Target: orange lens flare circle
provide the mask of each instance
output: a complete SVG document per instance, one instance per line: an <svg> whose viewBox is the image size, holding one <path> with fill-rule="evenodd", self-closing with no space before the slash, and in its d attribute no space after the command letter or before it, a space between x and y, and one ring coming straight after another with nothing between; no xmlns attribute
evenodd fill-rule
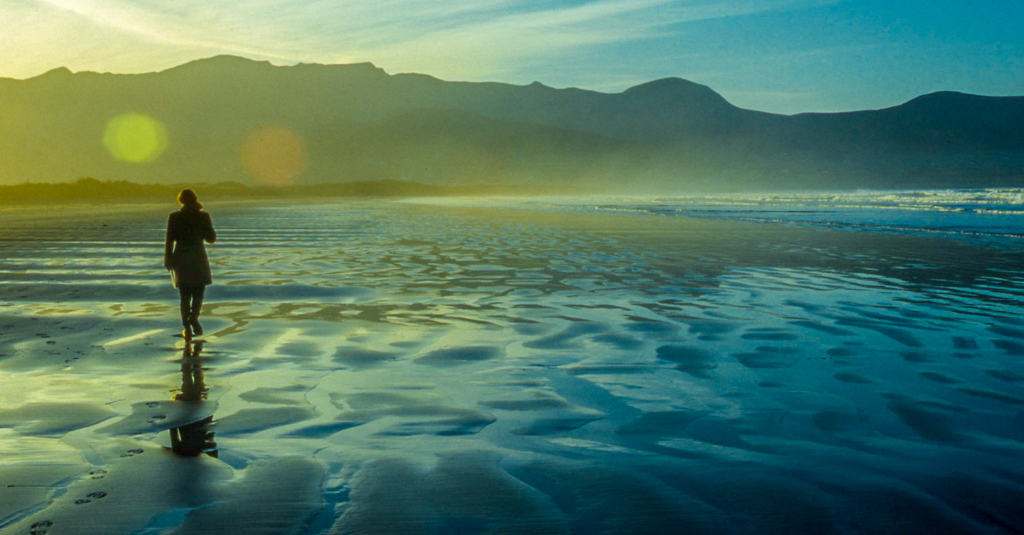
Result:
<svg viewBox="0 0 1024 535"><path fill-rule="evenodd" d="M247 137L240 152L240 162L250 177L258 183L270 185L283 185L293 182L307 167L307 152L304 140L299 136L285 129L276 127L267 127L254 132Z"/></svg>

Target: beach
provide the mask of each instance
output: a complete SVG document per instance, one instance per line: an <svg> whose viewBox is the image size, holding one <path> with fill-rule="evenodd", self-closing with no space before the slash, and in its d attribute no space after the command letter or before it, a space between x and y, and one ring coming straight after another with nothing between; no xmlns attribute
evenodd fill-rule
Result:
<svg viewBox="0 0 1024 535"><path fill-rule="evenodd" d="M1011 235L852 228L619 211L525 209L501 202L369 201L208 203L220 239L208 248L214 276L201 317L206 333L188 344L180 335L176 293L161 262L168 205L127 207L0 208L0 518L0 533L809 533L1020 533L1024 524L1024 318L1024 241Z"/></svg>

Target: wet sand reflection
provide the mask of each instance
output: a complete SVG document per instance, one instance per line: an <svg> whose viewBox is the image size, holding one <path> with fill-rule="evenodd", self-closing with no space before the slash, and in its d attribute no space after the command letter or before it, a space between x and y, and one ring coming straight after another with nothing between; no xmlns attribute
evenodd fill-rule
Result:
<svg viewBox="0 0 1024 535"><path fill-rule="evenodd" d="M186 423L177 427L170 429L171 450L176 454L188 457L193 457L204 453L215 458L219 456L212 429L213 415L209 415L197 421ZM207 398L208 390L205 385L204 372L201 356L204 342L200 340L194 341L186 339L184 343L181 368L182 374L181 393L177 394L174 399L183 403L200 403Z"/></svg>

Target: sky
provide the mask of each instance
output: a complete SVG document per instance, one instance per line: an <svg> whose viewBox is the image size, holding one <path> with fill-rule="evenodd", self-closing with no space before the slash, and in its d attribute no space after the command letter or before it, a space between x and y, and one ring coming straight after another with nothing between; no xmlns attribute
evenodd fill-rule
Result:
<svg viewBox="0 0 1024 535"><path fill-rule="evenodd" d="M0 77L29 78L61 66L76 71L133 73L158 71L193 60L221 54L232 54L279 64L371 62L390 73L419 72L447 80L488 81L527 84L537 80L552 87L578 87L613 93L658 78L679 77L709 86L740 107L778 113L825 112L885 108L926 93L947 90L989 95L1024 95L1024 0L571 0L59 0L1 0L0 11Z"/></svg>

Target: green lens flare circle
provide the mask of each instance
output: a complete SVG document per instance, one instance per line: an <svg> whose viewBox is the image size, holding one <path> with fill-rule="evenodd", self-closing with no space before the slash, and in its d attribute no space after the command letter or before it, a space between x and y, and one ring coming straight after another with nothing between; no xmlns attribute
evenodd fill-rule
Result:
<svg viewBox="0 0 1024 535"><path fill-rule="evenodd" d="M133 113L127 113L115 117L108 122L103 138L103 143L113 157L122 161L141 163L155 161L166 149L168 144L166 127L154 118L143 114Z"/></svg>

